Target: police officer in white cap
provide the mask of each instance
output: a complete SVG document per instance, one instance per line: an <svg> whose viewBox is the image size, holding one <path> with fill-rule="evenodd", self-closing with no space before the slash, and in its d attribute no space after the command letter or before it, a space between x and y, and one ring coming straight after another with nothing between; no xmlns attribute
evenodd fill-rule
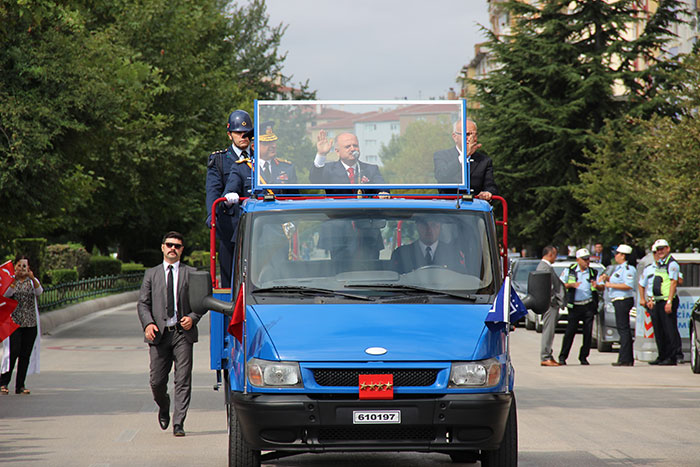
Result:
<svg viewBox="0 0 700 467"><path fill-rule="evenodd" d="M576 251L577 264L573 265L568 269L563 271L560 277L567 291L568 321L562 344L559 360L559 365L565 365L576 333L579 321L583 321L583 342L579 354L579 360L582 365L589 365L587 358L590 352L592 333L592 326L598 303L598 291L603 289L603 284L597 283L597 272L589 267L590 259L590 253L588 249L582 248Z"/></svg>
<svg viewBox="0 0 700 467"><path fill-rule="evenodd" d="M666 239L658 239L652 247L656 249L658 258L652 286L654 301L654 305L651 315L655 335L659 334L657 342L659 357L655 363L659 365L676 365L678 360L682 358L682 351L680 335L677 326L677 311L679 304L679 299L676 292L680 271L679 265L670 254L670 247Z"/></svg>
<svg viewBox="0 0 700 467"><path fill-rule="evenodd" d="M609 294L615 310L615 316L616 324L620 338L620 347L617 361L612 363L613 366L633 366L634 362L632 343L632 336L629 321L629 313L634 304L635 269L628 262L629 257L632 253L632 248L628 245L622 244L617 247L614 259L617 264L609 278L605 273L601 277L601 281L605 281L605 287L610 289Z"/></svg>

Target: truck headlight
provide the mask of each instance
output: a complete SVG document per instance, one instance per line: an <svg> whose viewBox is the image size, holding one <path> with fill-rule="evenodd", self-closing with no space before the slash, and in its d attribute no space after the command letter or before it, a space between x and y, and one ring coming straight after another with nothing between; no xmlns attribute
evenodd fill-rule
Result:
<svg viewBox="0 0 700 467"><path fill-rule="evenodd" d="M248 379L251 384L258 387L303 387L300 370L299 366L297 362L282 362L270 361L253 358L247 364Z"/></svg>
<svg viewBox="0 0 700 467"><path fill-rule="evenodd" d="M451 365L451 370L449 384L449 388L480 387L488 387L498 385L501 375L501 364L495 359L487 359L487 360L472 362L456 362Z"/></svg>

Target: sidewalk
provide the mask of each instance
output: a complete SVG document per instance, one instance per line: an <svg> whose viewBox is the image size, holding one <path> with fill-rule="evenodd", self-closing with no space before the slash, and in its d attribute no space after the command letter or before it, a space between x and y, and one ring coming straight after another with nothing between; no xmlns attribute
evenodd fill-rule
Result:
<svg viewBox="0 0 700 467"><path fill-rule="evenodd" d="M83 302L72 305L59 309L46 312L40 314L40 322L42 334L49 334L60 325L70 322L92 313L138 300L139 290L135 290Z"/></svg>

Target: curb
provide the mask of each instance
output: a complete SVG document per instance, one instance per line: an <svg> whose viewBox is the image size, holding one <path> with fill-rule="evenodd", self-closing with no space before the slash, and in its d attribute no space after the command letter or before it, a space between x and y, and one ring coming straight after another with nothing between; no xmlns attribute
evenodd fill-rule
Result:
<svg viewBox="0 0 700 467"><path fill-rule="evenodd" d="M126 292L83 302L68 306L64 308L51 311L40 314L40 322L42 334L48 334L59 326L92 313L138 300L139 290Z"/></svg>

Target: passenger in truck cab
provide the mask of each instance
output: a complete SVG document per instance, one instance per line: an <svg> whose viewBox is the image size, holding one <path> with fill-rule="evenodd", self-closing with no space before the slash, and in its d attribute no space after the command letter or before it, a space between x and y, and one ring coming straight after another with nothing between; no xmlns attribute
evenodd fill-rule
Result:
<svg viewBox="0 0 700 467"><path fill-rule="evenodd" d="M339 157L339 161L326 162L326 157L333 147L333 138L328 138L325 130L321 130L317 138L317 152L310 173L310 183L317 185L342 184L381 184L385 183L378 166L360 161L360 150L358 137L350 133L340 133L335 140L335 150ZM365 194L389 194L375 189L362 189L361 192ZM334 194L347 193L347 190L326 190L326 194ZM355 193L360 190L351 190Z"/></svg>
<svg viewBox="0 0 700 467"><path fill-rule="evenodd" d="M464 269L464 255L462 251L456 252L453 245L440 240L441 222L425 217L419 217L415 223L419 238L411 244L401 246L393 251L390 262L391 268L400 274L404 274L425 266L437 266L459 271Z"/></svg>

